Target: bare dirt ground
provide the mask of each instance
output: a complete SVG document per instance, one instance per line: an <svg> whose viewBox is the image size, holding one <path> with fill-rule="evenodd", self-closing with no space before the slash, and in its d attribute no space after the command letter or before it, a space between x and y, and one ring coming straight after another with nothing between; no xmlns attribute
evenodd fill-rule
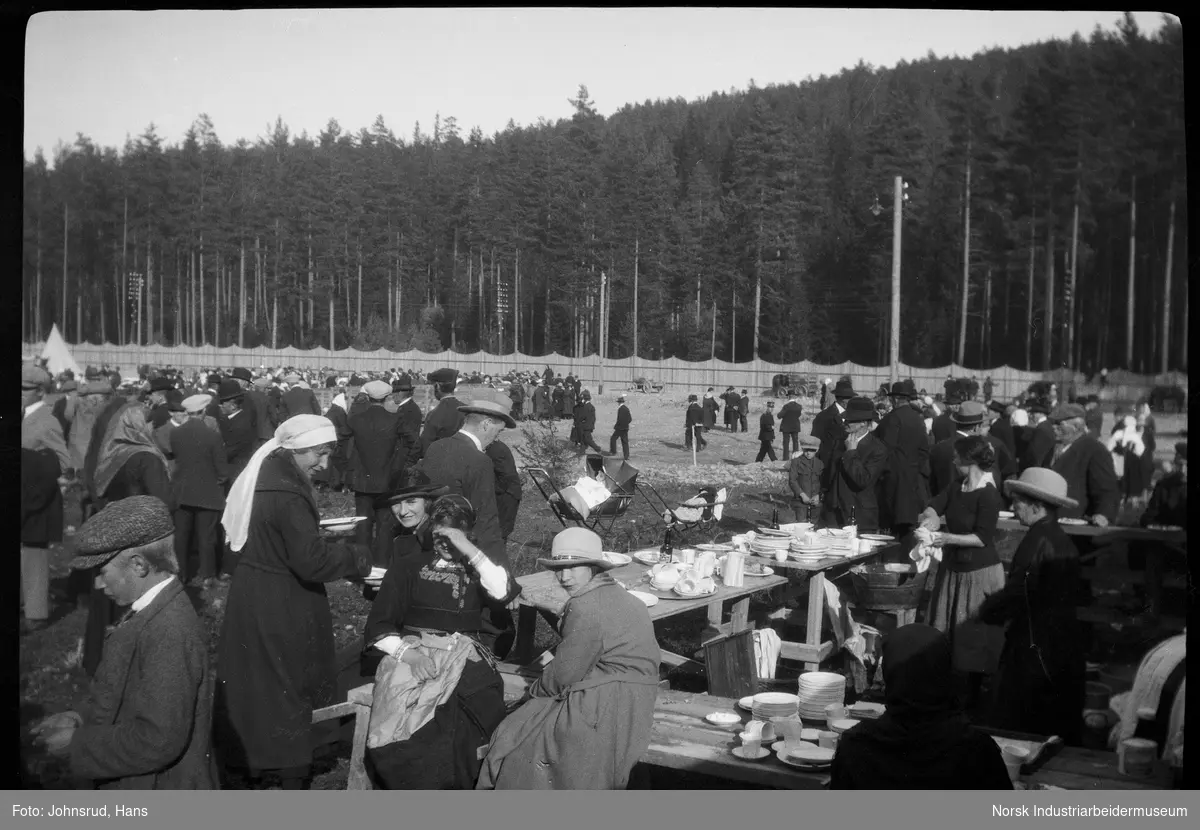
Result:
<svg viewBox="0 0 1200 830"><path fill-rule="evenodd" d="M627 393L633 421L630 433L631 464L640 469L639 481L648 481L670 502L677 503L694 495L701 485L732 488L730 502L716 535L722 538L766 522L778 498L781 520L792 518L782 502L787 480L778 437L774 446L780 461L756 463L758 420L768 398L754 394L746 432L726 433L720 415L717 428L705 434L709 446L694 457L683 446L686 391L661 394ZM68 589L69 554L65 545L54 546L51 561L52 618L49 627L21 637L19 652L20 725L22 730L20 788L32 789L70 787L62 766L35 750L25 733L40 717L78 705L86 695L87 677L77 663L87 609L77 606ZM536 558L548 551L552 537L561 527L534 486L527 481L514 533L508 543L509 557L518 576L536 571ZM340 661L347 666L355 662L369 605L358 585L343 581L328 586ZM647 500L637 498L608 541L607 548L622 551L660 544L664 523ZM314 789L344 788L349 754L348 731L346 726L319 734ZM706 618L699 612L657 626L663 647L686 655L697 649ZM210 654L215 662L227 585L221 584L206 592L188 588L209 634ZM594 400L598 415L595 441L606 451L617 408L616 393L611 388ZM1185 416L1158 415L1158 460L1170 459L1179 430L1187 425ZM322 492L319 499L322 517L353 515L352 495ZM521 454L539 428L524 425L501 436L515 451L519 465L529 463ZM648 784L657 787L698 786L692 777L656 771ZM539 618L537 646L546 649L558 642L555 633ZM78 493L67 494L67 524L73 529L79 522ZM765 624L770 605L752 602L751 618ZM817 402L801 399L805 411L802 432L807 433ZM564 444L570 432L570 420L556 421L554 430ZM687 689L696 679L684 676L672 677L672 685ZM583 472L583 454L578 454L576 477ZM704 778L704 787L721 787L722 783ZM357 683L348 671L343 688Z"/></svg>

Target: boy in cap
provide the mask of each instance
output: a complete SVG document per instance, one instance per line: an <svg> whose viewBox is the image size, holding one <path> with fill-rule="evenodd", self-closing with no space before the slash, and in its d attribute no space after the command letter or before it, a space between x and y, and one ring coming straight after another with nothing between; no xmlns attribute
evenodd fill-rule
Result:
<svg viewBox="0 0 1200 830"><path fill-rule="evenodd" d="M616 421L610 441L610 449L608 455L615 455L618 438L621 443L624 460L629 460L628 432L632 419L631 413L626 403L626 396L622 394L617 397L618 407Z"/></svg>
<svg viewBox="0 0 1200 830"><path fill-rule="evenodd" d="M88 703L81 712L67 711L46 718L31 731L51 754L68 759L73 776L103 783L104 788L137 789L213 789L217 781L211 747L212 679L203 630L191 602L174 575L177 569L173 548L174 527L165 503L151 496L135 496L115 502L86 521L75 538L74 569L99 569L95 584L119 605L131 609L107 637L102 659L91 686Z"/></svg>
<svg viewBox="0 0 1200 830"><path fill-rule="evenodd" d="M810 435L804 435L799 438L800 451L789 460L788 481L792 497L791 505L797 522L816 522L819 518L820 507L822 502L821 481L824 465L816 456L820 443L816 438Z"/></svg>
<svg viewBox="0 0 1200 830"><path fill-rule="evenodd" d="M455 435L463 425L463 415L458 411L461 404L454 394L457 384L458 372L451 368L446 368L430 373L429 379L433 386L434 397L439 402L428 415L421 436L421 454L426 455L433 442Z"/></svg>

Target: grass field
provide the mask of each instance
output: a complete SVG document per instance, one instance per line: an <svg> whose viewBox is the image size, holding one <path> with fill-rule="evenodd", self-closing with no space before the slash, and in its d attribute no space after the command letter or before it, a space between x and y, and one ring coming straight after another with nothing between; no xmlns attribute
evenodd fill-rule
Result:
<svg viewBox="0 0 1200 830"><path fill-rule="evenodd" d="M628 402L633 416L630 463L670 501L682 501L707 484L732 488L731 500L719 529L721 538L763 523L786 489L784 461L756 463L758 424L765 398L753 398L747 433L726 433L722 426L707 434L708 447L694 458L683 446L685 394L650 395L631 393ZM51 551L52 615L50 626L21 637L19 652L19 717L22 729L20 788L57 788L69 785L59 764L41 756L25 735L30 725L47 714L67 709L83 700L88 680L77 662L87 610L75 606L68 593L69 552L60 544ZM507 545L516 576L536 571L536 558L548 552L551 538L561 527L535 488L527 481L514 532ZM359 587L346 581L328 585L339 654L344 662L355 658L369 606ZM649 503L639 498L619 523L607 547L620 551L660 544L664 525ZM349 748L345 728L322 737L332 740L319 753L314 788L333 789L344 787ZM657 626L663 647L686 656L697 648L706 617L699 612ZM189 588L209 636L210 655L215 659L227 585L221 583L205 593ZM1170 459L1178 431L1187 425L1185 416L1157 416L1159 435L1156 459ZM594 401L598 412L596 442L606 450L617 405L611 393ZM353 515L353 497L347 494L321 493L319 503L323 517ZM501 438L515 450L520 465L529 440L523 429L504 432ZM656 772L652 786L673 787L697 785L690 779ZM67 501L67 524L73 528L79 521L78 495L71 493ZM558 638L539 618L538 647L552 647ZM802 401L806 412L802 431L807 433L816 402ZM752 603L751 617L763 623L768 606ZM554 429L564 443L570 430L570 421L558 421ZM569 452L577 476L583 472L583 456ZM671 678L675 686L687 688L690 677ZM790 518L790 511L780 509L781 518ZM705 779L704 787L721 786Z"/></svg>

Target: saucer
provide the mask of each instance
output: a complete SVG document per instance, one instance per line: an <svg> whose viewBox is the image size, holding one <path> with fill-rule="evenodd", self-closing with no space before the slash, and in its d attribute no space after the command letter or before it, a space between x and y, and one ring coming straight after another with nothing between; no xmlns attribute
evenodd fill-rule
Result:
<svg viewBox="0 0 1200 830"><path fill-rule="evenodd" d="M757 754L747 756L745 753L745 747L740 746L733 748L732 753L737 757L749 761L756 761L764 759L772 753L765 747L759 746Z"/></svg>
<svg viewBox="0 0 1200 830"><path fill-rule="evenodd" d="M730 726L740 724L741 718L736 714L729 712L713 712L705 715L705 720L711 724L719 726Z"/></svg>
<svg viewBox="0 0 1200 830"><path fill-rule="evenodd" d="M754 696L750 695L742 698L737 702L737 706L745 711L752 712L754 701Z"/></svg>

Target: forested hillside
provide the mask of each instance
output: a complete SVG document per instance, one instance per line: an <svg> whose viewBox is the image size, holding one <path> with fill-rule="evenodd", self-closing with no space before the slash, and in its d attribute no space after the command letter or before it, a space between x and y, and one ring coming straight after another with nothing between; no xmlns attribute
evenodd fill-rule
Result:
<svg viewBox="0 0 1200 830"><path fill-rule="evenodd" d="M146 126L122 148L98 147L86 136L25 162L24 336L37 340L57 321L69 341L195 343L512 351L529 353L592 354L600 345L601 274L606 277L607 355L704 359L715 357L748 361L756 353L767 361L886 363L891 285L893 179L908 182L903 221L901 360L916 365L1123 367L1145 372L1187 368L1187 216L1182 32L1171 20L1151 39L1127 19L1113 31L960 59L928 58L884 70L861 64L832 77L684 99L628 104L609 118L599 116L585 86L564 90L563 119L485 135L463 131L449 113L397 136L382 118L354 133L331 120L319 136L296 135L278 119L256 139L223 140L204 114L177 144Z"/></svg>

